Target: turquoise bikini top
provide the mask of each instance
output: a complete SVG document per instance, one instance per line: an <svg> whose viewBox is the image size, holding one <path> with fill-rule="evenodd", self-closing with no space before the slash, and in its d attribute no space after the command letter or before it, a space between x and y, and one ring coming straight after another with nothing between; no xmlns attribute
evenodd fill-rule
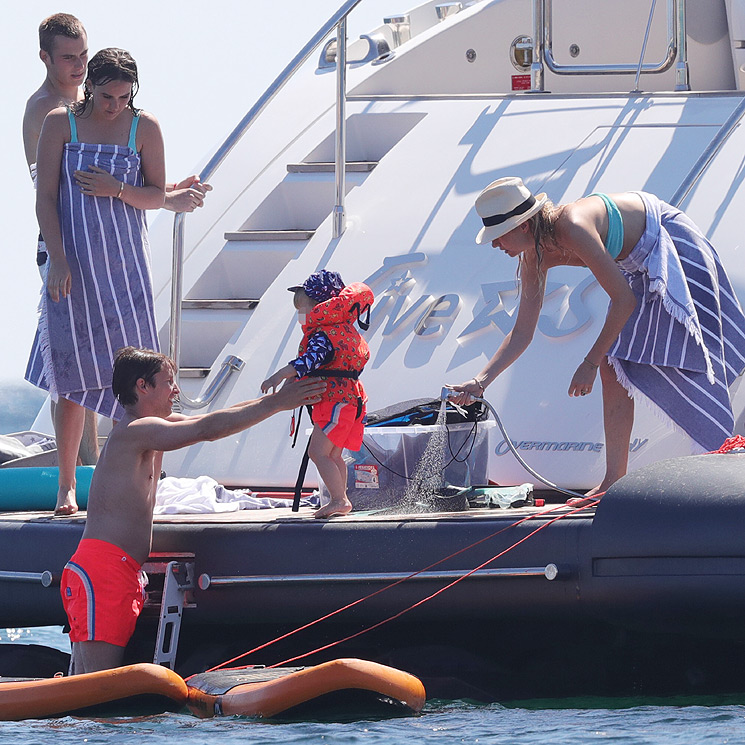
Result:
<svg viewBox="0 0 745 745"><path fill-rule="evenodd" d="M605 193L594 192L588 196L597 196L601 198L605 204L607 210L608 220L608 229L605 244L606 249L611 257L615 260L621 252L623 246L624 236L623 220L620 212L616 204Z"/></svg>
<svg viewBox="0 0 745 745"><path fill-rule="evenodd" d="M139 119L139 114L133 116L129 137L128 146L133 152L137 153L136 144L136 132ZM68 107L68 116L70 124L71 134L71 143L78 143L77 129L75 117L71 110Z"/></svg>

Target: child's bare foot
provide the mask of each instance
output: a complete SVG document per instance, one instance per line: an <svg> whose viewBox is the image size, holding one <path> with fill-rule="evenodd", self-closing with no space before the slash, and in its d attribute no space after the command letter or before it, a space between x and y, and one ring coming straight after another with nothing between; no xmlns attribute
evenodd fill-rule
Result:
<svg viewBox="0 0 745 745"><path fill-rule="evenodd" d="M336 516L340 516L348 514L352 509L352 503L346 498L342 501L332 501L315 511L314 517L320 519L324 519Z"/></svg>
<svg viewBox="0 0 745 745"><path fill-rule="evenodd" d="M55 505L54 514L61 516L75 514L78 510L78 506L76 501L75 488L67 489L61 488L58 493L56 507Z"/></svg>

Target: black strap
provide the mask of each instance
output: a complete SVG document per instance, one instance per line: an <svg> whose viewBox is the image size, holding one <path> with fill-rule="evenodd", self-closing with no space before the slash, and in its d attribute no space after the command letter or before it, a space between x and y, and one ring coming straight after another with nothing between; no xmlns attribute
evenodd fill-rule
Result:
<svg viewBox="0 0 745 745"><path fill-rule="evenodd" d="M363 308L358 301L352 305L349 312L356 311L358 324L363 331L367 331L370 326L370 320L371 304L366 304ZM362 313L366 313L366 319L364 322L361 318Z"/></svg>
<svg viewBox="0 0 745 745"><path fill-rule="evenodd" d="M309 438L302 458L297 480L295 486L292 509L293 512L298 512L300 503L302 486L303 486L309 461L309 454L310 438Z"/></svg>
<svg viewBox="0 0 745 745"><path fill-rule="evenodd" d="M291 447L294 448L296 444L300 427L300 423L302 418L303 407L301 406L298 411L297 418L294 425L294 433L292 433L293 437ZM294 418L294 411L293 416Z"/></svg>
<svg viewBox="0 0 745 745"><path fill-rule="evenodd" d="M332 369L318 368L307 373L307 377L330 377L343 378L358 379L361 371L355 370Z"/></svg>
<svg viewBox="0 0 745 745"><path fill-rule="evenodd" d="M309 454L310 436L309 438L302 458L298 475L295 486L292 509L293 512L298 512L302 488L306 475L309 459ZM294 449L300 428L300 422L302 418L302 414L304 407L300 407L298 414L292 446ZM312 406L307 406L309 416L312 412Z"/></svg>
<svg viewBox="0 0 745 745"><path fill-rule="evenodd" d="M485 227L491 227L501 224L510 218L516 216L523 214L529 210L536 202L535 198L531 195L530 197L512 210L508 212L482 218L482 221Z"/></svg>

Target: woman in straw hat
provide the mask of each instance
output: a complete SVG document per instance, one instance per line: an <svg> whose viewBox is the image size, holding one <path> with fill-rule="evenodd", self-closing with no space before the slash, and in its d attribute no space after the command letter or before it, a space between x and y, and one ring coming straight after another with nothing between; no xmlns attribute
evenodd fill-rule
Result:
<svg viewBox="0 0 745 745"><path fill-rule="evenodd" d="M745 368L745 317L718 256L703 234L685 214L648 193L593 194L570 204L555 205L542 193L534 197L519 178L502 178L489 185L476 199L476 209L484 224L475 241L488 244L519 260L520 302L515 325L485 367L471 380L453 387L455 403L466 404L476 397L524 352L534 336L542 306L547 270L558 265L588 267L611 300L606 319L596 339L577 368L568 387L569 396L584 396L591 392L598 372L602 386L607 471L601 483L588 492L588 496L599 495L626 473L636 397L643 400L668 423L690 436L697 451L715 450L732 433L734 422L728 387Z"/></svg>

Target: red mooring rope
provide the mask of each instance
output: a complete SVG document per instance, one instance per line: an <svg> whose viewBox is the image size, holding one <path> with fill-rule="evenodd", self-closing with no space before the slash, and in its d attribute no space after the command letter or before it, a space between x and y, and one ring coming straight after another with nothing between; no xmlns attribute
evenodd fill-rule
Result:
<svg viewBox="0 0 745 745"><path fill-rule="evenodd" d="M544 516L568 505L562 504L555 507L525 517L409 575L290 631L221 663L205 671L210 672L220 669L241 669L248 666L228 668L230 664L273 645L382 593L471 549L524 522ZM288 664L333 647L362 635L398 618L434 598L504 555L550 525L557 521L597 505L602 494L598 494L597 499L581 505L566 513L553 518L499 553L428 596L371 626L333 642L267 667L272 668Z"/></svg>

